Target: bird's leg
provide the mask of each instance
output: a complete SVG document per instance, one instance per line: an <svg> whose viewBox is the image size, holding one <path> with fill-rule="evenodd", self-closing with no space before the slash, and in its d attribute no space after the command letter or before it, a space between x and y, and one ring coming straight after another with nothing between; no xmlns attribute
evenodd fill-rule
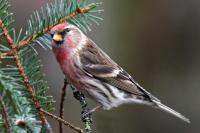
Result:
<svg viewBox="0 0 200 133"><path fill-rule="evenodd" d="M86 133L91 133L92 131L91 126L92 122L91 113L88 113L88 114L83 116L83 114L84 114L88 112L87 105L85 98L85 97L81 92L76 90L72 85L71 88L72 88L74 97L79 101L82 107L82 113L81 111L82 116L82 120L85 124L85 127Z"/></svg>

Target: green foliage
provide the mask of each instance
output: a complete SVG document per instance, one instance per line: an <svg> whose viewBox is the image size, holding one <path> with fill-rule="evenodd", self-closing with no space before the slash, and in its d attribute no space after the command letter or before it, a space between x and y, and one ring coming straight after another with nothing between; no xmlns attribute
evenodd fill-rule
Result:
<svg viewBox="0 0 200 133"><path fill-rule="evenodd" d="M14 21L12 17L12 13L8 13L10 12L8 10L10 6L7 0L0 0L0 18L3 22L6 29L10 32L14 31L13 30L12 24ZM5 38L3 37L3 33L1 29L0 30L0 52L5 52L10 50L9 48L1 44L5 44L6 42Z"/></svg>
<svg viewBox="0 0 200 133"><path fill-rule="evenodd" d="M73 24L77 26L85 32L90 31L92 31L91 30L90 26L94 23L98 25L100 25L99 24L98 20L102 20L103 19L95 15L96 13L100 13L104 10L100 10L96 8L102 3L90 3L89 5L89 0L54 0L51 4L47 3L46 7L41 7L41 11L36 11L31 15L29 20L27 22L28 28L26 32L26 36L24 39L28 38L32 38L33 37L38 39L34 41L44 47L45 44L48 47L52 47L50 46L51 42L49 34L45 34L44 29L48 28L61 22L64 17L70 15L70 14L75 12L78 8L83 8L81 7L92 9L88 12L83 14L81 14L68 20L68 22Z"/></svg>
<svg viewBox="0 0 200 133"><path fill-rule="evenodd" d="M12 25L11 25L14 21L12 17L12 12L11 14L8 10L10 6L7 0L0 0L0 19L3 21L4 25L9 31L13 29ZM0 32L0 35L2 35L2 32Z"/></svg>
<svg viewBox="0 0 200 133"><path fill-rule="evenodd" d="M40 102L40 105L47 111L52 111L52 97L47 95L46 93L48 89L48 87L46 81L42 80L44 79L43 74L41 70L41 63L37 56L37 52L33 50L33 48L29 46L28 46L19 51L21 52L18 53L20 54L20 59L23 66L25 70L26 74L28 77L29 81L32 85L34 88L35 93L36 97ZM30 95L26 92L24 92L24 95L26 96ZM30 98L29 100L31 100Z"/></svg>
<svg viewBox="0 0 200 133"><path fill-rule="evenodd" d="M28 27L24 36L22 36L22 30L16 33L14 28L12 26L13 21L12 14L8 10L10 6L7 0L0 0L0 20L2 20L5 28L9 31L9 33L13 39L15 45L20 45L21 42L31 38L32 40L28 46L21 48L18 52L21 63L24 69L29 81L33 87L35 96L41 105L44 110L49 111L53 111L53 102L52 97L47 95L48 85L44 79L43 74L41 70L41 63L37 55L37 51L31 44L40 44L43 47L50 47L51 41L50 36L46 33L48 28L62 22L63 18L69 15L74 12L79 8L85 7L91 9L89 12L79 15L73 18L70 18L68 22L74 24L86 32L91 30L90 27L93 23L98 24L98 20L103 20L94 14L102 12L96 8L100 3L89 3L88 0L55 0L51 3L46 5L46 7L42 7L40 11L35 11L27 22ZM13 56L4 56L0 61L0 96L1 96L6 108L5 108L8 114L8 120L11 127L11 131L17 133L21 133L32 132L36 133L40 132L41 128L41 123L39 118L38 113L29 94L22 78L17 67ZM0 53L12 51L4 35L2 30L0 28ZM0 133L6 132L5 126L5 122L1 113L2 109L0 106Z"/></svg>
<svg viewBox="0 0 200 133"><path fill-rule="evenodd" d="M35 108L33 108L30 98L26 92L26 89L20 76L19 75L19 74L16 67L11 65L3 68L1 66L0 71L0 93L3 99L7 111L12 129L14 131L17 133L19 132L20 133L27 128L27 126L31 124L33 125L34 123L34 127L36 127L40 126L38 120L36 120L36 112L31 110ZM33 121L27 121L27 124L25 121L25 125L26 126L22 127L16 123L19 121L19 120L26 120L30 119ZM0 128L0 133L1 131L4 128ZM0 120L1 121L3 122L3 120ZM0 125L1 127L1 123Z"/></svg>
<svg viewBox="0 0 200 133"><path fill-rule="evenodd" d="M5 127L4 129L4 124L2 116L0 114L0 127L1 131L0 129L1 132L6 132Z"/></svg>

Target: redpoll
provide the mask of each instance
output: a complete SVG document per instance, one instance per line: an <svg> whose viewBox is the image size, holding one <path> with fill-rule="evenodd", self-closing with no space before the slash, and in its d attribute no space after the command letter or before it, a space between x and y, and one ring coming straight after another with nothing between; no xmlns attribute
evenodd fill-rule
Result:
<svg viewBox="0 0 200 133"><path fill-rule="evenodd" d="M169 113L189 123L189 119L172 109L162 104L160 100L155 97L143 88L124 70L116 63L105 53L90 39L77 27L68 23L65 23L54 26L51 30L52 40L52 47L57 60L64 74L69 81L74 87L87 96L94 100L105 109L110 109L114 107L117 107L122 104L132 103L135 104L142 104L151 106L160 109Z"/></svg>

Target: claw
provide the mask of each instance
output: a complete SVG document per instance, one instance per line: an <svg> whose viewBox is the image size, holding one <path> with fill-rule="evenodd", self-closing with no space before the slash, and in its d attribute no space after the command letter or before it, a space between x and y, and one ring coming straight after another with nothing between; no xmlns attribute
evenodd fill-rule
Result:
<svg viewBox="0 0 200 133"><path fill-rule="evenodd" d="M82 121L85 122L89 120L92 124L92 116L91 118L92 113L91 110L87 109L85 109L85 110L81 112L82 116Z"/></svg>
<svg viewBox="0 0 200 133"><path fill-rule="evenodd" d="M96 111L98 109L102 107L101 105L97 106L95 108L91 109L87 109L83 110L81 114L82 114L82 119L84 119L88 117L91 118L92 113Z"/></svg>

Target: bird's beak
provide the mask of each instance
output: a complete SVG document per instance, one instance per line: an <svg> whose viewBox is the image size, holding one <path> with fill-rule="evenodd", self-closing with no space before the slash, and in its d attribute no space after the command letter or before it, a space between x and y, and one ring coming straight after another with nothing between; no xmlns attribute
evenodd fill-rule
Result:
<svg viewBox="0 0 200 133"><path fill-rule="evenodd" d="M54 34L53 36L53 40L57 42L62 42L63 40L63 36L60 34Z"/></svg>

